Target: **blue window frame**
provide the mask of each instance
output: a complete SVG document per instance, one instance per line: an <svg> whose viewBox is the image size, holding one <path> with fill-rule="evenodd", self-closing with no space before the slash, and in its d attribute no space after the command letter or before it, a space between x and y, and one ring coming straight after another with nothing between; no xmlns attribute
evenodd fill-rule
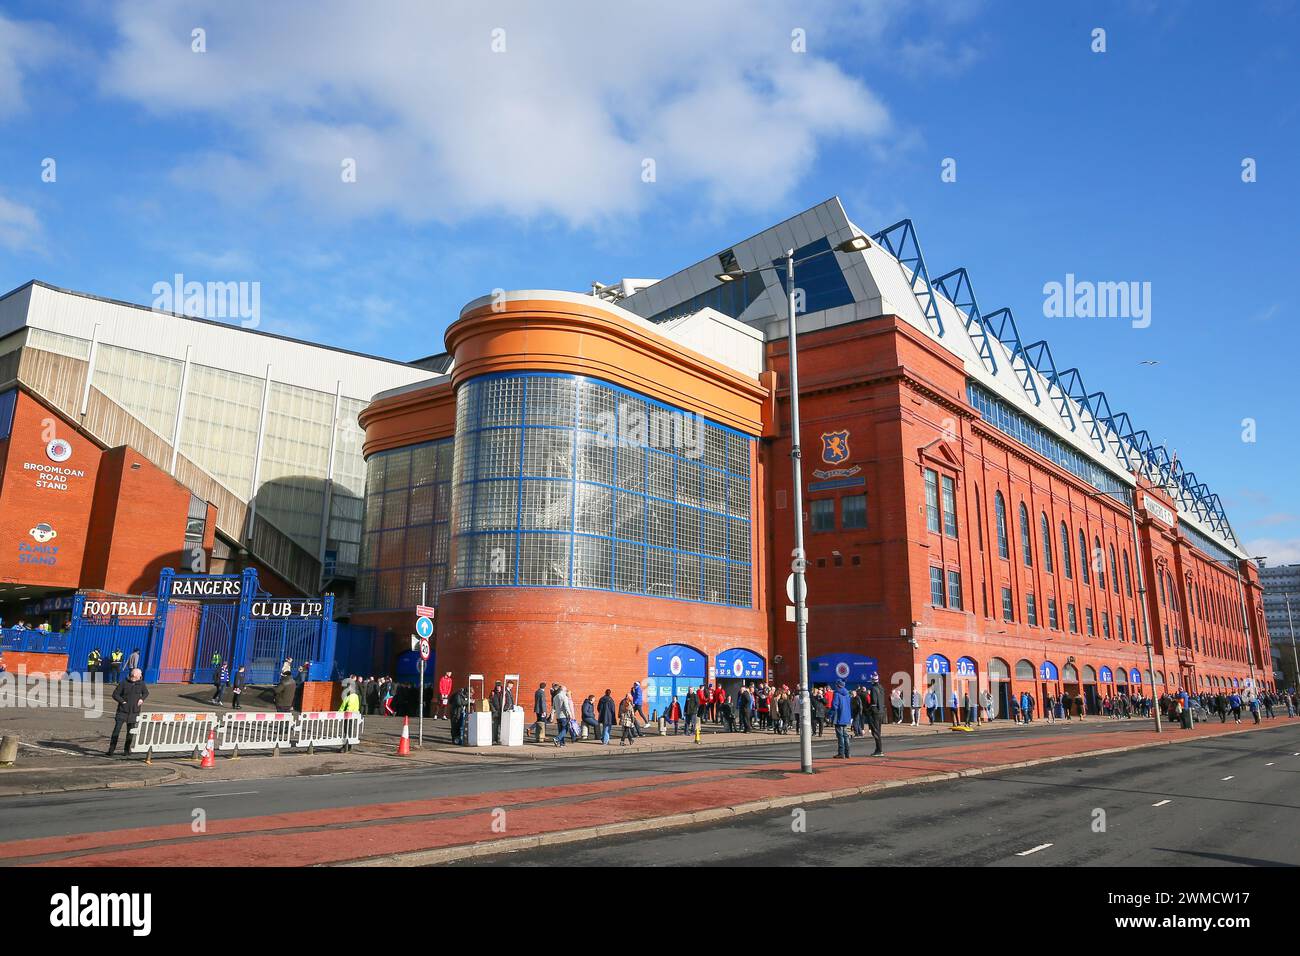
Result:
<svg viewBox="0 0 1300 956"><path fill-rule="evenodd" d="M9 438L11 433L17 397L17 389L11 389L0 394L0 441Z"/></svg>

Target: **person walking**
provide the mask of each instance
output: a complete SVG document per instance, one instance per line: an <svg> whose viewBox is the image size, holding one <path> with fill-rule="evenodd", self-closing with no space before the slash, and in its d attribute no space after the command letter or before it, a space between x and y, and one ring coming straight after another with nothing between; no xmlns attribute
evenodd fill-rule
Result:
<svg viewBox="0 0 1300 956"><path fill-rule="evenodd" d="M1242 699L1240 695L1234 691L1229 698L1229 705L1235 724L1241 724L1241 719Z"/></svg>
<svg viewBox="0 0 1300 956"><path fill-rule="evenodd" d="M534 694L534 709L535 721L533 727L535 734L535 738L539 743L543 738L545 725L549 718L549 710L547 704L547 683L542 680Z"/></svg>
<svg viewBox="0 0 1300 956"><path fill-rule="evenodd" d="M1261 723L1260 710L1260 700L1258 696L1252 696L1249 701L1249 709L1253 719L1253 723L1257 725Z"/></svg>
<svg viewBox="0 0 1300 956"><path fill-rule="evenodd" d="M674 735L680 734L680 724L683 714L681 705L675 694L672 698L667 711L666 718L667 722L672 725Z"/></svg>
<svg viewBox="0 0 1300 956"><path fill-rule="evenodd" d="M642 728L636 724L635 716L639 716L642 724L648 723L649 719L645 711L644 691L639 681L634 681L629 695L634 713L632 724L635 737L643 736Z"/></svg>
<svg viewBox="0 0 1300 956"><path fill-rule="evenodd" d="M139 648L135 648L132 653L128 658L125 667L125 673L129 675L132 670L140 668L140 655L141 653Z"/></svg>
<svg viewBox="0 0 1300 956"><path fill-rule="evenodd" d="M597 704L597 715L601 730L601 745L608 745L612 728L618 719L616 705L612 697L611 689L607 688Z"/></svg>
<svg viewBox="0 0 1300 956"><path fill-rule="evenodd" d="M297 688L297 684L290 673L286 672L281 675L280 683L278 683L274 692L274 699L277 712L286 713L291 712Z"/></svg>
<svg viewBox="0 0 1300 956"><path fill-rule="evenodd" d="M554 745L559 748L566 747L566 737L570 730L570 725L573 718L573 706L566 687L561 685L559 691L553 700L554 716L558 728Z"/></svg>
<svg viewBox="0 0 1300 956"><path fill-rule="evenodd" d="M685 726L686 735L693 735L696 721L699 720L699 701L695 688L689 688L685 696L684 714ZM676 703L676 697L673 702Z"/></svg>
<svg viewBox="0 0 1300 956"><path fill-rule="evenodd" d="M453 692L451 699L450 714L452 729L452 745L463 745L466 741L466 721L468 713L468 696L465 688L459 688Z"/></svg>
<svg viewBox="0 0 1300 956"><path fill-rule="evenodd" d="M619 706L619 721L622 728L621 746L634 745L636 737L635 731L636 711L630 694L624 697Z"/></svg>
<svg viewBox="0 0 1300 956"><path fill-rule="evenodd" d="M936 692L930 688L925 695L925 706L927 718L927 723L933 724L936 723L936 712L938 705L938 700Z"/></svg>
<svg viewBox="0 0 1300 956"><path fill-rule="evenodd" d="M893 719L895 724L901 724L903 721L903 711L904 705L902 692L900 688L895 688L891 694L891 703L893 711Z"/></svg>
<svg viewBox="0 0 1300 956"><path fill-rule="evenodd" d="M919 725L919 717L921 706L921 697L919 691L914 688L911 693L911 725L915 727Z"/></svg>
<svg viewBox="0 0 1300 956"><path fill-rule="evenodd" d="M837 680L830 710L831 718L835 728L837 743L837 750L836 759L850 759L850 732L853 719L853 711L851 697L845 687L844 680Z"/></svg>
<svg viewBox="0 0 1300 956"><path fill-rule="evenodd" d="M114 727L109 742L108 755L113 756L123 728L127 729L123 745L123 756L130 756L132 749L132 731L141 713L143 702L149 697L149 689L142 679L142 672L137 667L128 672L127 679L118 683L112 694L112 698L117 704Z"/></svg>
<svg viewBox="0 0 1300 956"><path fill-rule="evenodd" d="M213 696L209 703L220 706L223 702L224 690L225 686L229 683L229 673L228 664L221 662L218 658L218 663L214 668L213 679L214 691Z"/></svg>
<svg viewBox="0 0 1300 956"><path fill-rule="evenodd" d="M751 733L752 723L752 714L753 698L749 685L743 685L738 698L740 725L740 732L746 734Z"/></svg>

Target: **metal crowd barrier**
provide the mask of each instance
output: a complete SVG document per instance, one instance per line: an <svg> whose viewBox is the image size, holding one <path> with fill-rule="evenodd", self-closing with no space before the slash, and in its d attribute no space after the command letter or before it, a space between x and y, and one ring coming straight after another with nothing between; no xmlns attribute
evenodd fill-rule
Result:
<svg viewBox="0 0 1300 956"><path fill-rule="evenodd" d="M148 712L140 714L130 732L135 735L132 751L145 751L150 758L153 753L192 753L205 746L209 734L216 726L216 715L212 713L180 712Z"/></svg>
<svg viewBox="0 0 1300 956"><path fill-rule="evenodd" d="M296 724L294 714L285 712L242 712L224 714L218 745L218 750L277 750L281 747L290 747Z"/></svg>
<svg viewBox="0 0 1300 956"><path fill-rule="evenodd" d="M334 711L304 712L299 715L296 738L294 742L294 747L337 746L354 745L359 743L363 727L362 715L358 713L349 713L345 714Z"/></svg>

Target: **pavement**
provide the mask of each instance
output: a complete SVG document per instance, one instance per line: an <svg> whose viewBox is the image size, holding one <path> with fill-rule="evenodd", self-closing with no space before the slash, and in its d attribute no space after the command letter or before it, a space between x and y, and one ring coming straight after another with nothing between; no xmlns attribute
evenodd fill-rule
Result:
<svg viewBox="0 0 1300 956"><path fill-rule="evenodd" d="M1192 766L1202 755L1188 746L1238 736L1276 739L1275 747L1300 752L1300 722L1282 719L1259 726L1203 724L1191 731L1169 729L1159 736L1145 723L1097 720L1018 728L1006 724L974 733L920 733L888 739L889 757L832 761L833 740L818 741L815 775L798 774L797 738L764 737L761 743L642 751L619 760L604 759L599 746L585 747L587 759L546 760L495 756L458 764L403 764L387 771L269 778L253 783L188 782L118 793L110 801L90 793L0 799L0 864L121 866L250 865L351 865L436 864L491 854L701 825L722 826L744 816L878 796L897 788L975 778L1068 760L1157 748ZM191 824L201 815L205 825L197 834Z"/></svg>
<svg viewBox="0 0 1300 956"><path fill-rule="evenodd" d="M401 764L445 765L490 760L545 760L626 756L644 753L715 747L762 746L777 740L798 740L792 732L783 738L769 733L729 734L716 725L706 725L700 745L685 735L646 734L630 747L619 746L616 734L607 747L593 740L572 742L560 749L549 739L541 743L527 740L521 748L471 748L452 745L449 722L425 717L423 745L418 740L418 719L411 718L412 753L406 757L396 756L403 718L367 715L361 744L348 754L322 749L313 754L288 750L277 756L267 752L245 752L237 758L218 752L215 768L201 769L191 755L155 755L148 766L143 755L106 757L107 742L113 728L113 703L105 696L101 714L92 716L76 708L24 707L4 708L0 733L20 735L20 760L11 768L0 768L0 796L141 787L180 782L244 781L289 776L388 771ZM168 684L151 686L148 711L229 713L230 708L208 705L211 690L209 685ZM886 736L903 738L916 735L953 734L948 725L905 724L886 727ZM270 688L254 687L244 693L244 711L274 711Z"/></svg>

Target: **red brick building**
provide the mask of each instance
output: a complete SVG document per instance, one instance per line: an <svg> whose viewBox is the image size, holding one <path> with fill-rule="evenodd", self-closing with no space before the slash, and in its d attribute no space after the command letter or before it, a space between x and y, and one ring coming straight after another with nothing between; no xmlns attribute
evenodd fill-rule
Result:
<svg viewBox="0 0 1300 956"><path fill-rule="evenodd" d="M1210 690L1272 685L1257 570L1238 545L1216 496L1071 371L1058 373L1046 342L1025 346L1008 310L996 324L980 314L964 270L931 281L910 222L879 233L862 253L835 249L861 233L834 199L659 282L629 280L593 294L518 292L472 302L446 332L446 376L381 394L361 415L369 473L355 616L404 643L416 603L438 604L437 670L564 682L583 695L648 681L652 707L700 682L762 677L792 686L798 679L795 633L785 596L793 538L783 254L792 248L798 263L804 502L812 681L865 679L927 686L944 702L987 691L1003 706L1011 694L1082 695L1092 704L1123 691ZM668 437L625 428L639 416L685 426Z"/></svg>

